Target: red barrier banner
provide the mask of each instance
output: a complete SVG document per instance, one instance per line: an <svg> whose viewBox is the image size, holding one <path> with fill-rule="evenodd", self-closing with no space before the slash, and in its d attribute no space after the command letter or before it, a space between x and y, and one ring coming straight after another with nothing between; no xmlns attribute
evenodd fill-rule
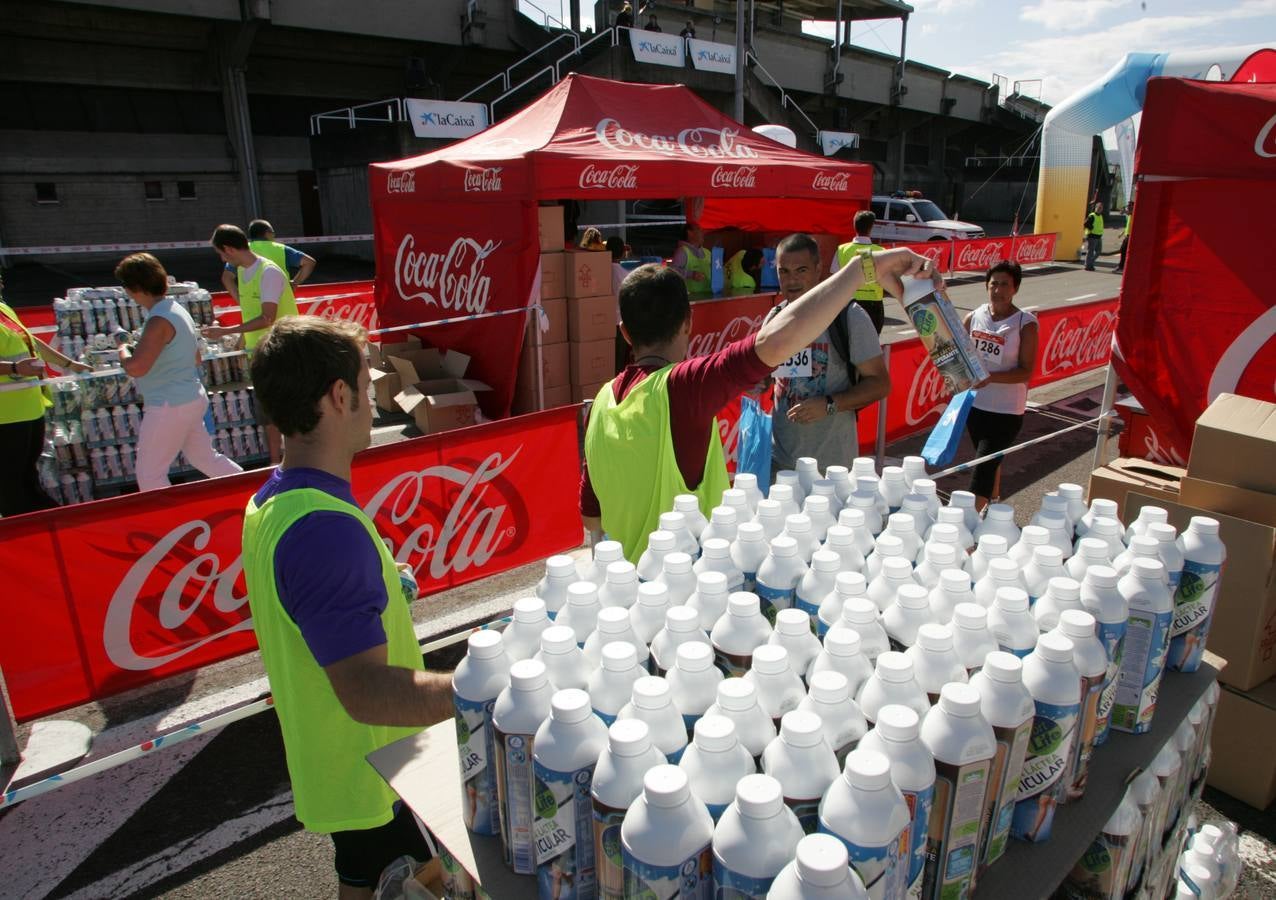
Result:
<svg viewBox="0 0 1276 900"><path fill-rule="evenodd" d="M1001 260L1012 259L1024 266L1044 264L1053 260L1056 234L1050 233L953 241L951 270L957 272L982 272Z"/></svg>
<svg viewBox="0 0 1276 900"><path fill-rule="evenodd" d="M952 241L937 241L898 243L889 244L891 249L903 247L928 258L937 265L939 271L946 273L951 271L952 251Z"/></svg>
<svg viewBox="0 0 1276 900"><path fill-rule="evenodd" d="M242 574L240 547L244 505L269 473L260 471L0 520L0 565L8 586L0 600L7 628L0 655L15 717L24 721L251 651L255 644ZM397 560L413 566L423 596L523 565L579 544L581 533L576 493L563 487L578 481L577 407L573 406L369 449L356 457L353 474L354 496L390 543Z"/></svg>
<svg viewBox="0 0 1276 900"><path fill-rule="evenodd" d="M299 312L320 317L353 321L372 331L380 327L373 297L373 281L362 281L322 284L306 284L295 290ZM242 322L241 313L233 298L228 293L220 292L212 295L217 321L223 325L234 325Z"/></svg>

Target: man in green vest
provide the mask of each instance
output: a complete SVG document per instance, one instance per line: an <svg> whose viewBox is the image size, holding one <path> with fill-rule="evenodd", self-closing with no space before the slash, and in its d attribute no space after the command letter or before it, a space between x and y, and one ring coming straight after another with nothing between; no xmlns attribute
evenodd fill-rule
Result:
<svg viewBox="0 0 1276 900"><path fill-rule="evenodd" d="M675 272L657 265L640 266L623 281L619 296L623 335L633 348L633 362L602 388L594 401L586 431L580 505L583 521L594 540L604 533L622 544L626 558L636 563L662 513L671 509L676 494L694 493L706 517L719 502L728 482L723 448L715 413L817 339L862 285L878 282L894 296L902 296L902 277L913 276L942 281L927 259L904 248L864 255L778 312L754 333L706 355L687 358L691 327L691 308L685 283Z"/></svg>
<svg viewBox="0 0 1276 900"><path fill-rule="evenodd" d="M1085 221L1086 255L1084 267L1086 271L1095 271L1095 264L1097 257L1101 251L1104 231L1103 204L1096 202L1092 210L1087 216Z"/></svg>
<svg viewBox="0 0 1276 900"><path fill-rule="evenodd" d="M307 830L332 835L340 898L370 897L384 866L402 854L428 860L429 851L409 812L365 759L370 752L452 715L450 676L425 671L398 568L372 522L357 505L350 486L352 457L370 444L372 416L363 329L352 323L295 315L281 320L259 344L250 365L257 403L288 440L284 461L247 503L242 538L243 570L255 629L281 727L297 817Z"/></svg>
<svg viewBox="0 0 1276 900"><path fill-rule="evenodd" d="M256 219L249 223L247 233L250 248L259 255L274 261L287 275L292 273L290 285L294 291L310 277L317 264L314 258L292 246L276 242L274 229L270 222L264 219ZM220 278L224 289L238 302L238 287L237 266L227 263Z"/></svg>
<svg viewBox="0 0 1276 900"><path fill-rule="evenodd" d="M853 224L856 235L851 242L840 244L830 270L835 272L844 267L859 254L879 251L884 249L872 241L871 234L876 221L875 214L870 210L861 210L854 215ZM879 336L884 326L884 293L880 284L863 286L855 292L855 301L868 315Z"/></svg>
<svg viewBox="0 0 1276 900"><path fill-rule="evenodd" d="M704 231L697 225L688 222L683 228L683 238L678 244L671 260L671 267L685 280L687 293L694 295L707 294L712 292L711 280L712 264L710 251L703 247Z"/></svg>

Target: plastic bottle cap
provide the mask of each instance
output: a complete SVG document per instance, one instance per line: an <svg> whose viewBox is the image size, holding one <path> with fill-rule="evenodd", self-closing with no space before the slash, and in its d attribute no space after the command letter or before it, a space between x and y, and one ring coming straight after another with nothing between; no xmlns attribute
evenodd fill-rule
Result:
<svg viewBox="0 0 1276 900"><path fill-rule="evenodd" d="M971 581L968 573L959 569L948 568L941 571L939 577L940 584L943 590L950 593L968 593L971 588Z"/></svg>
<svg viewBox="0 0 1276 900"><path fill-rule="evenodd" d="M674 511L685 513L699 511L699 500L694 494L681 494L675 496L673 507Z"/></svg>
<svg viewBox="0 0 1276 900"><path fill-rule="evenodd" d="M1118 576L1115 570L1109 566L1093 566L1087 569L1084 576L1084 581L1096 587L1112 588L1118 584Z"/></svg>
<svg viewBox="0 0 1276 900"><path fill-rule="evenodd" d="M668 589L663 582L654 581L640 584L637 590L637 601L640 605L649 606L666 606L669 601Z"/></svg>
<svg viewBox="0 0 1276 900"><path fill-rule="evenodd" d="M940 507L936 517L937 525L940 524L959 526L964 523L965 513L961 508L953 506Z"/></svg>
<svg viewBox="0 0 1276 900"><path fill-rule="evenodd" d="M1008 612L1022 612L1029 610L1029 599L1027 593L1018 587L1001 587L996 589L994 603L995 607Z"/></svg>
<svg viewBox="0 0 1276 900"><path fill-rule="evenodd" d="M718 684L716 695L716 703L722 710L741 711L746 711L756 706L756 688L752 682L742 678L727 678Z"/></svg>
<svg viewBox="0 0 1276 900"><path fill-rule="evenodd" d="M836 485L834 481L831 477L826 477L822 479L817 479L812 482L812 495L817 496L832 497L836 496Z"/></svg>
<svg viewBox="0 0 1276 900"><path fill-rule="evenodd" d="M810 517L801 513L787 515L785 519L785 530L790 533L806 533L811 531L812 525Z"/></svg>
<svg viewBox="0 0 1276 900"><path fill-rule="evenodd" d="M950 567L956 564L956 548L952 543L938 542L931 542L926 545L924 558L934 566ZM935 529L944 528L952 529L952 526L935 525ZM946 569L941 569L941 573Z"/></svg>
<svg viewBox="0 0 1276 900"><path fill-rule="evenodd" d="M827 548L836 547L840 548L845 547L853 547L854 543L854 533L850 527L840 524L830 525L826 533L825 546Z"/></svg>
<svg viewBox="0 0 1276 900"><path fill-rule="evenodd" d="M576 575L576 568L574 559L566 555L556 555L549 557L546 561L546 571L549 576L554 578L572 576Z"/></svg>
<svg viewBox="0 0 1276 900"><path fill-rule="evenodd" d="M1047 661L1060 663L1072 661L1074 652L1074 644L1072 640L1057 632L1050 632L1039 637L1035 652Z"/></svg>
<svg viewBox="0 0 1276 900"><path fill-rule="evenodd" d="M1013 654L1004 651L997 650L988 653L985 658L982 672L991 679L1003 683L1012 684L1022 682L1022 660Z"/></svg>
<svg viewBox="0 0 1276 900"><path fill-rule="evenodd" d="M741 591L732 593L728 596L727 605L727 611L732 615L744 617L760 616L760 601L756 594Z"/></svg>
<svg viewBox="0 0 1276 900"><path fill-rule="evenodd" d="M540 640L540 649L546 653L565 653L576 647L577 643L575 631L570 626L560 625L552 625L541 632Z"/></svg>
<svg viewBox="0 0 1276 900"><path fill-rule="evenodd" d="M1062 576L1054 576L1049 579L1047 591L1051 596L1057 599L1067 601L1079 601L1081 584L1070 577Z"/></svg>
<svg viewBox="0 0 1276 900"><path fill-rule="evenodd" d="M637 664L637 657L636 648L629 641L611 641L604 644L600 652L600 662L601 668L609 671L626 672L634 668Z"/></svg>
<svg viewBox="0 0 1276 900"><path fill-rule="evenodd" d="M1057 488L1059 494L1070 501L1082 499L1084 493L1083 489L1080 485L1073 483L1060 483Z"/></svg>
<svg viewBox="0 0 1276 900"><path fill-rule="evenodd" d="M785 534L781 534L770 541L770 552L773 557L782 558L797 557L797 543L794 538ZM798 518L795 516L790 516L789 519Z"/></svg>
<svg viewBox="0 0 1276 900"><path fill-rule="evenodd" d="M791 485L786 483L777 483L772 485L767 499L776 503L783 504L793 501L793 490Z"/></svg>
<svg viewBox="0 0 1276 900"><path fill-rule="evenodd" d="M846 778L852 786L866 790L883 790L891 784L890 763L885 754L875 750L864 748L858 748L847 755L845 767Z"/></svg>
<svg viewBox="0 0 1276 900"><path fill-rule="evenodd" d="M765 774L749 774L738 780L736 786L736 804L741 814L749 818L766 819L779 814L784 806L782 786L778 780Z"/></svg>
<svg viewBox="0 0 1276 900"><path fill-rule="evenodd" d="M1066 520L1064 516L1054 511L1042 511L1037 519L1040 525L1048 530L1057 529L1061 530L1066 529Z"/></svg>
<svg viewBox="0 0 1276 900"><path fill-rule="evenodd" d="M523 691L531 691L540 689L548 684L547 669L543 662L533 659L525 659L513 663L510 669L510 682L512 690ZM569 632L571 629L563 629Z"/></svg>
<svg viewBox="0 0 1276 900"><path fill-rule="evenodd" d="M639 756L647 752L650 745L649 727L644 721L637 719L622 719L614 722L608 729L608 749L614 755L629 757Z"/></svg>
<svg viewBox="0 0 1276 900"><path fill-rule="evenodd" d="M1021 540L1025 545L1034 546L1046 545L1049 541L1049 532L1043 527L1039 525L1026 525L1021 532Z"/></svg>
<svg viewBox="0 0 1276 900"><path fill-rule="evenodd" d="M664 558L662 567L665 574L686 574L691 572L692 568L692 560L689 554L678 551L670 553Z"/></svg>
<svg viewBox="0 0 1276 900"><path fill-rule="evenodd" d="M575 606L592 606L598 604L598 587L591 582L578 581L568 585L566 591L568 604Z"/></svg>
<svg viewBox="0 0 1276 900"><path fill-rule="evenodd" d="M757 488L757 480L755 475L750 473L738 473L734 476L733 483L734 488L745 490Z"/></svg>
<svg viewBox="0 0 1276 900"><path fill-rule="evenodd" d="M989 574L997 581L1018 581L1019 565L1005 556L991 559L988 565Z"/></svg>
<svg viewBox="0 0 1276 900"><path fill-rule="evenodd" d="M598 632L606 634L620 633L628 630L630 622L629 610L622 607L609 607L599 610L596 625Z"/></svg>
<svg viewBox="0 0 1276 900"><path fill-rule="evenodd" d="M926 588L913 582L909 582L900 586L897 591L895 600L896 604L905 609L916 610L929 608L929 593Z"/></svg>
<svg viewBox="0 0 1276 900"><path fill-rule="evenodd" d="M954 607L952 621L958 627L981 630L987 628L987 610L977 603L967 602L961 602Z"/></svg>
<svg viewBox="0 0 1276 900"><path fill-rule="evenodd" d="M551 698L551 718L557 721L569 724L585 720L592 714L589 695L583 690L571 688L555 691Z"/></svg>
<svg viewBox="0 0 1276 900"><path fill-rule="evenodd" d="M1105 498L1096 498L1092 500L1090 508L1095 514L1108 517L1115 519L1117 516L1117 503L1113 500Z"/></svg>
<svg viewBox="0 0 1276 900"><path fill-rule="evenodd" d="M664 530L658 530L653 532L649 535L648 544L649 549L657 551L672 551L676 545L676 536L671 532Z"/></svg>
<svg viewBox="0 0 1276 900"><path fill-rule="evenodd" d="M846 597L843 608L842 619L853 625L869 625L878 622L879 610L875 603L862 595Z"/></svg>
<svg viewBox="0 0 1276 900"><path fill-rule="evenodd" d="M1194 841L1199 838L1207 842L1214 847L1218 847L1223 837L1223 830L1213 823L1208 823L1200 828L1194 837Z"/></svg>
<svg viewBox="0 0 1276 900"><path fill-rule="evenodd" d="M880 709L874 726L883 739L899 742L913 741L919 736L920 718L916 711L907 706L896 704L887 704Z"/></svg>
<svg viewBox="0 0 1276 900"><path fill-rule="evenodd" d="M503 640L500 632L488 629L472 633L467 640L467 654L477 659L487 659L499 657L503 651Z"/></svg>
<svg viewBox="0 0 1276 900"><path fill-rule="evenodd" d="M883 531L876 539L876 549L877 555L883 558L883 563L892 558L903 558L903 541L896 535Z"/></svg>
<svg viewBox="0 0 1276 900"><path fill-rule="evenodd" d="M811 567L815 572L832 573L838 572L841 564L841 558L835 551L822 549L814 552L812 556L812 563Z"/></svg>
<svg viewBox="0 0 1276 900"><path fill-rule="evenodd" d="M976 497L971 491L959 490L951 493L949 500L949 506L962 509L969 508L973 509L976 502Z"/></svg>
<svg viewBox="0 0 1276 900"><path fill-rule="evenodd" d="M1102 515L1097 515L1092 519L1091 530L1096 533L1116 536L1122 534L1121 524L1114 514L1110 516Z"/></svg>
<svg viewBox="0 0 1276 900"><path fill-rule="evenodd" d="M915 493L905 495L901 503L901 511L915 518L914 513L920 513L925 514L929 508L929 504L925 496Z"/></svg>
<svg viewBox="0 0 1276 900"><path fill-rule="evenodd" d="M773 499L765 499L759 501L757 505L757 514L759 518L779 518L782 514L782 508L779 500Z"/></svg>
<svg viewBox="0 0 1276 900"><path fill-rule="evenodd" d="M702 556L710 558L729 558L730 548L730 544L726 539L720 538L709 538L702 546Z"/></svg>
<svg viewBox="0 0 1276 900"><path fill-rule="evenodd" d="M805 512L809 513L813 511L818 514L828 515L829 511L829 501L827 495L813 493L805 498L803 507ZM829 483L830 488L833 486Z"/></svg>
<svg viewBox="0 0 1276 900"><path fill-rule="evenodd" d="M513 606L513 620L520 622L533 623L547 620L546 606L543 600L537 597L526 597L516 600Z"/></svg>
<svg viewBox="0 0 1276 900"><path fill-rule="evenodd" d="M620 542L612 540L604 540L594 546L593 559L598 563L609 563L619 561L623 559L623 546Z"/></svg>
<svg viewBox="0 0 1276 900"><path fill-rule="evenodd" d="M728 508L735 509L743 506L747 506L747 495L744 490L737 488L729 488L723 491L722 500L723 506L714 509Z"/></svg>
<svg viewBox="0 0 1276 900"><path fill-rule="evenodd" d="M697 574L697 594L717 594L726 592L727 586L726 574L718 571L708 571Z"/></svg>
<svg viewBox="0 0 1276 900"><path fill-rule="evenodd" d="M677 646L675 668L685 672L696 672L708 670L713 666L714 653L710 645L701 641L691 641Z"/></svg>
<svg viewBox="0 0 1276 900"><path fill-rule="evenodd" d="M1136 557L1140 556L1148 558L1154 558L1158 556L1159 545L1159 541L1147 534L1136 536L1132 538L1129 544L1129 548Z"/></svg>
<svg viewBox="0 0 1276 900"><path fill-rule="evenodd" d="M987 533L979 538L977 546L984 556L993 558L1003 556L1006 554L1008 547L1007 539L1003 536L997 534Z"/></svg>
<svg viewBox="0 0 1276 900"><path fill-rule="evenodd" d="M822 722L819 715L805 710L794 710L784 714L781 719L780 736L783 741L794 747L808 747L818 745L822 738Z"/></svg>
<svg viewBox="0 0 1276 900"><path fill-rule="evenodd" d="M742 541L763 541L765 537L765 531L762 525L756 522L748 522L740 525L737 530L737 540Z"/></svg>
<svg viewBox="0 0 1276 900"><path fill-rule="evenodd" d="M799 881L814 887L831 888L844 884L849 879L848 851L841 841L827 834L813 834L802 838L797 845L795 856L795 868Z"/></svg>
<svg viewBox="0 0 1276 900"><path fill-rule="evenodd" d="M985 520L989 520L1009 522L1013 523L1014 515L1014 510L1012 506L1005 504L991 504L986 508L985 515Z"/></svg>
<svg viewBox="0 0 1276 900"><path fill-rule="evenodd" d="M1067 509L1068 505L1068 499L1059 494L1045 494L1042 498L1041 508L1043 512L1061 513Z"/></svg>
<svg viewBox="0 0 1276 900"><path fill-rule="evenodd" d="M867 583L863 574L856 572L839 572L835 580L835 588L838 593L845 597L861 596L865 594Z"/></svg>
<svg viewBox="0 0 1276 900"><path fill-rule="evenodd" d="M694 725L693 738L695 745L701 750L713 752L719 752L728 750L737 743L735 723L725 716L715 715L704 715Z"/></svg>
<svg viewBox="0 0 1276 900"><path fill-rule="evenodd" d="M660 529L676 534L680 530L687 528L686 517L680 512L667 512L660 514L658 520Z"/></svg>
<svg viewBox="0 0 1276 900"><path fill-rule="evenodd" d="M662 764L649 769L643 778L643 792L646 802L652 806L667 808L675 807L685 802L690 796L688 777L682 769L674 765Z"/></svg>
<svg viewBox="0 0 1276 900"><path fill-rule="evenodd" d="M912 488L914 492L927 497L935 496L937 493L937 487L935 481L929 478L915 478L913 482Z"/></svg>
<svg viewBox="0 0 1276 900"><path fill-rule="evenodd" d="M781 645L765 644L754 649L752 660L752 670L759 674L780 674L789 669L789 655L787 649Z"/></svg>
<svg viewBox="0 0 1276 900"><path fill-rule="evenodd" d="M670 688L665 678L654 676L643 676L635 681L632 688L632 702L635 707L653 710L662 708L670 703Z"/></svg>
<svg viewBox="0 0 1276 900"><path fill-rule="evenodd" d="M971 717L980 714L981 708L981 700L978 690L967 683L955 682L950 682L943 685L940 692L940 705L944 711L952 715L962 717Z"/></svg>
<svg viewBox="0 0 1276 900"><path fill-rule="evenodd" d="M947 626L933 623L927 623L920 626L917 635L917 644L925 649L940 652L951 650L953 646L953 636L951 631Z"/></svg>
<svg viewBox="0 0 1276 900"><path fill-rule="evenodd" d="M910 513L904 512L897 512L889 515L887 522L887 526L889 531L895 534L901 534L916 533L915 519Z"/></svg>
<svg viewBox="0 0 1276 900"><path fill-rule="evenodd" d="M844 674L830 670L823 670L811 676L809 686L809 696L815 701L826 704L844 703L849 697L849 681Z"/></svg>
<svg viewBox="0 0 1276 900"><path fill-rule="evenodd" d="M778 611L776 616L775 631L781 634L799 636L811 633L809 614L799 609L793 608L787 608Z"/></svg>
<svg viewBox="0 0 1276 900"><path fill-rule="evenodd" d="M1153 559L1138 557L1132 561L1131 570L1137 577L1147 580L1160 581L1165 577L1165 567L1159 559Z"/></svg>
<svg viewBox="0 0 1276 900"><path fill-rule="evenodd" d="M901 652L893 651L885 651L877 657L875 669L876 676L883 681L899 683L910 681L914 679L914 668L911 660Z"/></svg>
<svg viewBox="0 0 1276 900"><path fill-rule="evenodd" d="M677 632L686 632L698 630L699 614L697 610L685 605L681 605L668 608L665 614L665 627L668 631Z"/></svg>
<svg viewBox="0 0 1276 900"><path fill-rule="evenodd" d="M882 575L891 580L906 580L911 582L912 565L910 561L901 556L891 556L882 560Z"/></svg>
<svg viewBox="0 0 1276 900"><path fill-rule="evenodd" d="M850 496L850 500L854 507L861 508L876 508L876 492L866 489L857 489ZM866 477L862 476L857 479L857 484L863 484L870 480Z"/></svg>
<svg viewBox="0 0 1276 900"><path fill-rule="evenodd" d="M1034 547L1033 554L1033 560L1040 566L1056 567L1062 565L1063 559L1063 554L1061 549L1053 545L1043 545Z"/></svg>
<svg viewBox="0 0 1276 900"><path fill-rule="evenodd" d="M850 628L840 628L828 632L825 637L823 646L825 651L831 656L846 657L852 657L860 654L862 641L858 633Z"/></svg>
<svg viewBox="0 0 1276 900"><path fill-rule="evenodd" d="M1189 521L1189 529L1201 534L1216 535L1219 530L1219 525L1218 521L1210 517L1202 516L1193 516Z"/></svg>
<svg viewBox="0 0 1276 900"><path fill-rule="evenodd" d="M839 524L852 529L865 527L866 520L862 510L860 509L848 506L843 508L838 517ZM851 499L854 499L853 494Z"/></svg>
<svg viewBox="0 0 1276 900"><path fill-rule="evenodd" d="M623 560L606 564L605 577L607 583L616 584L626 584L636 582L638 578L636 568L633 564Z"/></svg>
<svg viewBox="0 0 1276 900"><path fill-rule="evenodd" d="M882 469L881 480L886 482L905 481L905 473L903 468L898 466L887 466Z"/></svg>
<svg viewBox="0 0 1276 900"><path fill-rule="evenodd" d="M1080 554L1086 558L1108 560L1108 544L1104 541L1097 538L1085 537L1078 542L1077 547Z"/></svg>
<svg viewBox="0 0 1276 900"><path fill-rule="evenodd" d="M1162 543L1175 541L1177 537L1177 530L1171 525L1167 523L1151 523L1147 529L1147 535Z"/></svg>
<svg viewBox="0 0 1276 900"><path fill-rule="evenodd" d="M847 467L839 465L831 465L826 468L826 479L834 481L840 481L849 478L850 471Z"/></svg>

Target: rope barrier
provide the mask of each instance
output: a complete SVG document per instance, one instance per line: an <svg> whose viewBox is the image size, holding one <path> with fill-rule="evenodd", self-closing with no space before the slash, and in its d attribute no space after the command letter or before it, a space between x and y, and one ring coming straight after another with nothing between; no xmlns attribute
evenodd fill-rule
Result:
<svg viewBox="0 0 1276 900"><path fill-rule="evenodd" d="M1034 445L1054 438L1062 434L1075 430L1095 425L1105 419L1118 415L1115 410L1111 410L1099 416L1077 423L1046 435L1041 436L1003 450L989 454L949 468L937 473L927 475L932 480L936 480L971 469L983 463L1004 457L1010 454Z"/></svg>
<svg viewBox="0 0 1276 900"><path fill-rule="evenodd" d="M176 241L59 245L39 245L8 247L0 246L0 256L31 256L76 253L130 252L145 250L204 249L212 250L208 240L191 241ZM371 233L333 236L295 236L274 238L278 243L295 244L319 244L352 242L373 240Z"/></svg>

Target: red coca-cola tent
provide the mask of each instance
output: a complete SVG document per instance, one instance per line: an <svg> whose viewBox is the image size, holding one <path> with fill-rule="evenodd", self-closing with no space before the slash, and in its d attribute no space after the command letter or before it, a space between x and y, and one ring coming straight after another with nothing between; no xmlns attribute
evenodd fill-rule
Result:
<svg viewBox="0 0 1276 900"><path fill-rule="evenodd" d="M626 83L572 74L528 107L473 137L428 154L369 167L377 268L375 298L381 322L386 327L528 306L539 262L537 203L567 199L705 198L688 206L690 215L706 229L734 226L755 231L802 231L851 234L854 211L867 206L872 191L872 169L866 165L833 161L779 145L730 119L685 87ZM483 410L494 417L506 414L512 397L524 318L512 315L432 328L428 336L434 343L472 355L471 374L494 388L483 400Z"/></svg>
<svg viewBox="0 0 1276 900"><path fill-rule="evenodd" d="M1276 83L1204 83L1159 77L1148 82L1136 167L1136 205L1121 299L1115 360L1120 376L1156 422L1158 433L1186 460L1196 419L1219 393L1230 392L1276 402L1276 293L1273 289L1270 211L1276 208Z"/></svg>

